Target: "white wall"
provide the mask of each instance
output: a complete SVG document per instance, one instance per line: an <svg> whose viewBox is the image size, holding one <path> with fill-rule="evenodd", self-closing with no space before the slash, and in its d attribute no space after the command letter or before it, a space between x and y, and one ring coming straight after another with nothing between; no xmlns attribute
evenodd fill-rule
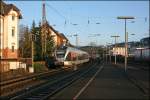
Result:
<svg viewBox="0 0 150 100"><path fill-rule="evenodd" d="M113 55L117 54L118 55L123 55L124 57L125 53L125 48L123 47L118 47L116 48L117 49L113 48Z"/></svg>
<svg viewBox="0 0 150 100"><path fill-rule="evenodd" d="M9 63L9 68L12 69L22 68L26 69L26 64L25 63L17 62L13 61L15 62L11 61Z"/></svg>
<svg viewBox="0 0 150 100"><path fill-rule="evenodd" d="M13 45L15 48L16 49L18 49L18 16L17 18L18 15L16 11L11 10L9 13L8 20L8 29L7 27L8 31L8 48L10 48L11 49ZM12 30L13 26L15 29L15 33L13 37L12 35ZM12 20L12 14L16 15L15 16L15 20Z"/></svg>
<svg viewBox="0 0 150 100"><path fill-rule="evenodd" d="M4 34L3 30L4 32L3 27L3 23L4 17L0 15L0 55L2 58L2 51L1 51L3 47L3 32Z"/></svg>
<svg viewBox="0 0 150 100"><path fill-rule="evenodd" d="M13 49L18 50L19 47L18 36L19 31L18 33L19 28L18 30L19 22L18 13L12 9L13 10L10 10L8 14L4 16L0 16L0 29L1 27L0 31L1 35L0 34L1 39L0 37L1 41L0 39L1 42L0 47L2 49L8 48L9 50L9 52L12 48L13 45L14 47L15 48ZM13 27L15 29L14 32L14 36L12 36L12 31ZM12 15L13 15L15 16L14 20L12 20ZM12 53L17 55L16 53L18 52L12 52ZM2 52L0 52L1 57L2 56Z"/></svg>

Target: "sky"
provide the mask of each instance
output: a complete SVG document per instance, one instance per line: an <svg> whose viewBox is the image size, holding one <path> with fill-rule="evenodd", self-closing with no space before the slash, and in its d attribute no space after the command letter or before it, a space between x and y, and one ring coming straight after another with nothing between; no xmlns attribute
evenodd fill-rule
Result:
<svg viewBox="0 0 150 100"><path fill-rule="evenodd" d="M112 35L118 35L120 36L117 41L118 42L124 42L125 28L124 22L123 18L122 20L117 19L118 16L131 16L135 17L135 19L129 20L127 20L127 31L129 34L128 41L138 41L143 38L149 36L149 1L130 1L126 0L128 1L45 1L46 5L46 18L50 25L52 25L55 29L61 33L64 33L71 43L75 45L76 38L74 36L70 37L70 35L77 34L78 34L78 45L83 46L87 45L91 42L95 42L96 45L106 45L106 43L114 43L114 38L111 38ZM23 19L21 19L20 24L26 25L30 27L34 19L37 25L42 19L42 1L6 1L6 3L11 3L16 5L20 10L23 17ZM92 34L100 34L99 36L95 36ZM96 24L96 23L100 23L101 24ZM78 25L73 25L73 24L77 24ZM135 34L136 35L131 35L131 34Z"/></svg>

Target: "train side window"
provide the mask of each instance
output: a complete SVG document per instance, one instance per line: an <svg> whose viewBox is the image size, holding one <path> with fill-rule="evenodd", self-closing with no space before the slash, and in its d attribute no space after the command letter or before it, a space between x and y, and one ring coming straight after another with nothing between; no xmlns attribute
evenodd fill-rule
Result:
<svg viewBox="0 0 150 100"><path fill-rule="evenodd" d="M71 55L70 51L67 55L66 60L67 61L71 61Z"/></svg>
<svg viewBox="0 0 150 100"><path fill-rule="evenodd" d="M77 59L76 55L75 57L72 58L73 61L76 61Z"/></svg>
<svg viewBox="0 0 150 100"><path fill-rule="evenodd" d="M83 55L81 53L78 57L79 60L83 60Z"/></svg>

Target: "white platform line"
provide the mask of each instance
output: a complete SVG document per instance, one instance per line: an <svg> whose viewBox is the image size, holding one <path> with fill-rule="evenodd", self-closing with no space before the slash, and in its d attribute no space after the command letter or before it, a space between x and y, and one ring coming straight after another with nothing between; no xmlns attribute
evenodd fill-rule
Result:
<svg viewBox="0 0 150 100"><path fill-rule="evenodd" d="M91 78L83 88L73 97L73 100L75 100L79 97L82 92L84 92L84 91L94 79L101 70L103 67L102 65L98 70L93 76L92 78L91 76Z"/></svg>

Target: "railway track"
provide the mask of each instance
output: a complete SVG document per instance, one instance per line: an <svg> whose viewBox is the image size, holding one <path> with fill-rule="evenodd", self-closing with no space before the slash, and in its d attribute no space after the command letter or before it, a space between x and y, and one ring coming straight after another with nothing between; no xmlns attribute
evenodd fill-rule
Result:
<svg viewBox="0 0 150 100"><path fill-rule="evenodd" d="M29 79L37 77L42 77L42 76L52 72L55 72L57 70L52 70L54 71L43 72L45 73L34 74L29 76L21 77L9 80L3 81L0 82L0 86L2 86L14 83L15 82L16 82Z"/></svg>
<svg viewBox="0 0 150 100"><path fill-rule="evenodd" d="M19 99L24 100L44 100L48 99L48 98L61 90L66 87L73 83L75 81L79 79L80 79L80 77L84 75L90 71L91 69L97 65L99 64L97 63L96 62L93 66L92 64L94 63L90 64L89 63L88 67L78 70L74 71L70 74L64 76L60 78L59 79L52 82L48 82L37 88L33 89L30 91L24 92L23 94L15 96L15 97L10 98L10 100L21 100Z"/></svg>
<svg viewBox="0 0 150 100"><path fill-rule="evenodd" d="M39 81L39 79L48 77L57 73L63 72L67 70L69 70L69 68L67 69L56 69L46 72L37 74L29 75L31 76L22 77L14 79L1 82L0 83L0 88L1 86L0 90L0 94L1 98L0 96L1 99L5 98L6 100L7 96L9 96L15 94L18 92L23 91L31 87L37 86L44 83L46 81Z"/></svg>

